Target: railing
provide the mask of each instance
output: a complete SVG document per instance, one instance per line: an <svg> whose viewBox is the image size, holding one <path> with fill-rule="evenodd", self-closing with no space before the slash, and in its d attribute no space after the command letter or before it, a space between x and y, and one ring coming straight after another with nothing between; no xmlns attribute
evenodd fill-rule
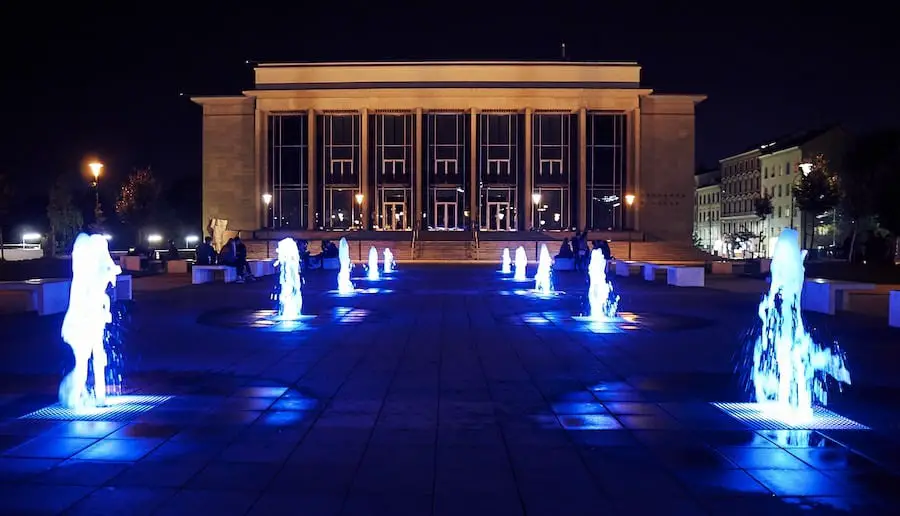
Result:
<svg viewBox="0 0 900 516"><path fill-rule="evenodd" d="M479 248L480 248L479 233L477 229L473 231L474 237L475 249L474 258L476 261L480 259L480 255Z"/></svg>
<svg viewBox="0 0 900 516"><path fill-rule="evenodd" d="M418 232L418 229L413 229L412 233L411 246L411 259L414 260L416 259L415 250L416 241Z"/></svg>

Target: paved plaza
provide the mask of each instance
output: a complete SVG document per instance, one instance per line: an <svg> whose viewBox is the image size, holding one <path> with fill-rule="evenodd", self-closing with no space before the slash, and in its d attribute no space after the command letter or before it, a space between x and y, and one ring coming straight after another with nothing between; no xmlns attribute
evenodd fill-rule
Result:
<svg viewBox="0 0 900 516"><path fill-rule="evenodd" d="M598 326L572 319L583 311L587 284L579 273L559 273L554 297L540 299L527 291L533 284L507 280L489 266L404 265L388 279L371 283L357 264L357 295L337 296L335 272L312 272L304 291L304 313L312 316L292 328L267 319L274 277L247 284L190 286L184 278L145 278L137 281L126 345L128 408L73 422L27 415L53 404L69 352L59 337L62 317L0 316L0 514L415 515L505 515L704 514L889 514L898 506L900 395L900 333L881 320L853 314L807 318L822 339L838 339L846 351L854 385L833 395L829 408L872 429L803 431L738 421L710 403L748 400L735 367L748 332L757 322L756 309L764 280L718 280L701 289L677 288L630 278L615 281L627 322Z"/></svg>

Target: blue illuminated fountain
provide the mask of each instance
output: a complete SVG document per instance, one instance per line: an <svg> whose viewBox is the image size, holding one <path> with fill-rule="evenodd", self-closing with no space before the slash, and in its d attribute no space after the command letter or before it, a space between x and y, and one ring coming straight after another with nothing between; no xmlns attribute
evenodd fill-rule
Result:
<svg viewBox="0 0 900 516"><path fill-rule="evenodd" d="M604 321L616 318L619 296L613 293L613 288L606 276L607 262L601 249L594 249L591 253L588 269L589 281L588 299L590 308L589 319L593 321Z"/></svg>
<svg viewBox="0 0 900 516"><path fill-rule="evenodd" d="M544 295L548 295L552 293L551 272L551 259L546 244L541 244L539 255L538 266L535 276L535 291L539 294Z"/></svg>
<svg viewBox="0 0 900 516"><path fill-rule="evenodd" d="M368 262L367 279L370 280L375 281L380 278L378 262L378 253L376 247L371 246L369 251Z"/></svg>
<svg viewBox="0 0 900 516"><path fill-rule="evenodd" d="M510 253L508 248L504 248L502 254L502 261L501 274L508 274L512 272L511 267L511 260Z"/></svg>
<svg viewBox="0 0 900 516"><path fill-rule="evenodd" d="M279 267L279 280L280 288L277 295L278 303L278 319L284 321L295 321L300 319L303 303L302 298L300 270L300 254L295 240L291 238L285 238L279 242L276 249L277 259L275 265Z"/></svg>
<svg viewBox="0 0 900 516"><path fill-rule="evenodd" d="M117 276L122 271L113 261L109 253L107 240L101 235L89 235L82 233L77 236L72 250L72 266L73 274L67 311L64 318L61 333L63 339L71 348L76 361L74 367L63 379L59 387L59 400L63 407L75 410L92 407L102 407L107 405L107 383L106 379L108 359L105 347L107 324L112 322L111 302L106 289L111 285L115 286ZM93 369L93 388L89 391L87 383L89 366Z"/></svg>
<svg viewBox="0 0 900 516"><path fill-rule="evenodd" d="M338 290L339 294L348 294L354 292L354 286L350 279L351 267L352 265L350 260L349 247L347 240L342 237L339 242L339 259L340 267L337 278L338 284Z"/></svg>
<svg viewBox="0 0 900 516"><path fill-rule="evenodd" d="M756 402L761 410L771 417L796 425L814 420L814 407L827 405L826 381L829 376L840 383L850 384L850 376L845 364L843 354L837 346L826 348L813 341L805 328L801 314L801 296L805 273L803 262L807 252L800 249L797 231L785 228L777 240L771 265L771 286L759 306L758 314L762 323L762 331L755 343L751 376Z"/></svg>
<svg viewBox="0 0 900 516"><path fill-rule="evenodd" d="M385 248L383 254L384 257L383 262L383 270L385 274L393 273L395 269L395 263L392 252L389 248Z"/></svg>
<svg viewBox="0 0 900 516"><path fill-rule="evenodd" d="M527 279L526 271L527 267L527 257L523 246L518 246L515 252L515 268L514 281L526 281Z"/></svg>

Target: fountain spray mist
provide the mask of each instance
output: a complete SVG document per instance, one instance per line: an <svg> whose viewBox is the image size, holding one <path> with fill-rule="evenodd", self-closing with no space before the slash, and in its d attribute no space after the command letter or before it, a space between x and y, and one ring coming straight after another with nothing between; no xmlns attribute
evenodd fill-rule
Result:
<svg viewBox="0 0 900 516"><path fill-rule="evenodd" d="M349 252L349 246L346 238L342 237L339 242L339 257L340 269L337 276L338 284L338 292L341 294L346 294L351 293L355 290L350 278L351 262Z"/></svg>
<svg viewBox="0 0 900 516"><path fill-rule="evenodd" d="M551 275L551 258L548 250L546 244L541 244L539 255L538 266L535 276L535 290L540 294L549 294L552 292Z"/></svg>
<svg viewBox="0 0 900 516"><path fill-rule="evenodd" d="M593 320L608 320L616 317L619 299L619 295L614 295L612 286L606 276L607 262L601 249L595 249L591 252L588 270L590 284L589 282L588 298L590 309L590 318Z"/></svg>
<svg viewBox="0 0 900 516"><path fill-rule="evenodd" d="M385 248L383 254L384 257L383 262L383 269L384 273L392 273L395 269L395 264L392 252L389 248Z"/></svg>
<svg viewBox="0 0 900 516"><path fill-rule="evenodd" d="M367 279L372 280L378 280L380 276L379 274L378 259L378 254L377 249L371 245L368 257L368 264Z"/></svg>
<svg viewBox="0 0 900 516"><path fill-rule="evenodd" d="M527 278L526 274L527 264L527 257L524 248L520 246L516 248L515 255L515 269L514 280L519 281L525 281Z"/></svg>
<svg viewBox="0 0 900 516"><path fill-rule="evenodd" d="M502 254L502 264L501 273L506 274L511 273L511 262L510 253L508 248L504 248Z"/></svg>
<svg viewBox="0 0 900 516"><path fill-rule="evenodd" d="M812 420L814 405L827 405L826 379L830 376L840 383L850 384L850 375L844 364L844 356L836 345L832 348L824 348L815 342L805 329L801 313L801 296L805 273L804 262L806 251L800 251L798 232L791 229L784 229L777 240L771 265L771 286L759 306L758 312L763 330L755 342L751 377L757 403L774 417L793 423L800 423Z"/></svg>
<svg viewBox="0 0 900 516"><path fill-rule="evenodd" d="M279 282L278 301L279 305L278 316L280 320L292 321L300 318L302 307L302 300L300 266L300 255L296 242L291 238L285 238L279 242L276 249L277 259L275 265L279 267Z"/></svg>
<svg viewBox="0 0 900 516"><path fill-rule="evenodd" d="M122 271L113 261L109 253L107 240L101 235L89 236L81 232L77 237L73 246L72 259L73 277L71 285L68 309L64 318L61 333L63 339L71 348L76 361L74 367L63 379L59 388L59 400L62 405L73 410L90 406L105 406L107 393L106 374L108 359L105 347L106 327L112 320L110 307L111 301L106 291L108 286L116 284L116 277ZM89 365L93 368L93 392L88 392L87 381Z"/></svg>

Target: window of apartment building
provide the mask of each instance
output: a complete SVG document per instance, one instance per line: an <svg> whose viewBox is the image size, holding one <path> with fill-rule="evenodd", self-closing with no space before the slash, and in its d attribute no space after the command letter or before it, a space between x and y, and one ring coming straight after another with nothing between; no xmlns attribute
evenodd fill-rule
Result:
<svg viewBox="0 0 900 516"><path fill-rule="evenodd" d="M791 162L786 162L785 167L785 175L789 175L791 170L790 163Z"/></svg>

